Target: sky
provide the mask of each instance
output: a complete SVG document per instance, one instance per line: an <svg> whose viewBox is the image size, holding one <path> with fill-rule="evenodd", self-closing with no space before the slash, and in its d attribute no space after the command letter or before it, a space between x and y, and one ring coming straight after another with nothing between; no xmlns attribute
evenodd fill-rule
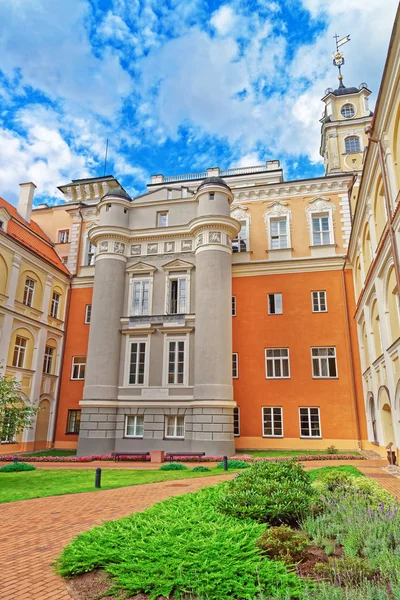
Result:
<svg viewBox="0 0 400 600"><path fill-rule="evenodd" d="M202 171L210 167L228 168L261 164L266 160L280 159L286 181L324 175L319 149L324 89L337 86L337 69L331 64L335 33L352 38L342 49L345 55L344 84L354 87L365 81L373 93L369 103L373 107L379 88L398 0L232 0L227 2L195 0L0 0L0 195L16 204L21 181L33 181L37 186L35 202L59 203L62 198L56 187L74 179L104 175L105 140L109 139L107 174L113 174L133 197L143 192L152 174L170 175Z"/></svg>

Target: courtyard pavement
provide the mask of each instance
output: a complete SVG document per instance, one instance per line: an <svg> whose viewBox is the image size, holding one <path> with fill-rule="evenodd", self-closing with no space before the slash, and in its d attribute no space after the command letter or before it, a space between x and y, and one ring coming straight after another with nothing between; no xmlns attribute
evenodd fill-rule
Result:
<svg viewBox="0 0 400 600"><path fill-rule="evenodd" d="M96 492L95 498L92 492L19 501L0 505L0 596L1 600L71 600L62 579L53 572L52 564L66 544L77 535L104 521L116 519L147 508L156 502L222 482L232 477L230 474L203 478L171 481L120 488ZM359 461L312 461L304 463L306 469L353 464L369 477L375 480L400 500L400 479L382 470L387 464L386 460ZM54 464L50 467L50 463L37 463L40 468L94 468L98 466L105 468L142 468L146 466L133 463L121 463L117 464L93 463L79 465L64 463Z"/></svg>

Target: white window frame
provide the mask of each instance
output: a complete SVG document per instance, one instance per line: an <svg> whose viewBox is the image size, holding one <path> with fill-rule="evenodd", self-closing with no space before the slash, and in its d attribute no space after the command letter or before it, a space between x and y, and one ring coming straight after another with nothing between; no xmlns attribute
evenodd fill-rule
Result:
<svg viewBox="0 0 400 600"><path fill-rule="evenodd" d="M338 366L337 361L336 346L324 346L322 347L311 347L310 351L311 353L311 357L312 375L313 379L338 379ZM323 369L321 368L322 364L322 360L327 361L327 367L329 373L329 359L334 357L335 361L335 365L336 375L333 376L329 375L315 375L314 370L314 360L318 361L319 369L320 374ZM334 354L328 355L328 353L325 355L313 355L313 350L329 350L334 349Z"/></svg>
<svg viewBox="0 0 400 600"><path fill-rule="evenodd" d="M291 376L290 371L290 355L289 348L265 348L265 375L266 379L290 379ZM287 356L268 356L267 353L269 351L287 351ZM268 376L268 361L272 361L274 376ZM288 365L288 375L283 375L283 361L287 361ZM276 361L280 363L281 376L275 376L276 370Z"/></svg>
<svg viewBox="0 0 400 600"><path fill-rule="evenodd" d="M177 272L172 271L167 273L166 280L165 308L165 315L178 314L190 314L190 271L185 272L181 271ZM171 301L170 297L171 293L171 281L178 281L178 290L177 305L177 309L179 309L179 289L181 284L179 282L185 280L185 303L184 310L177 310L177 312L171 312L170 308L171 306Z"/></svg>
<svg viewBox="0 0 400 600"><path fill-rule="evenodd" d="M236 296L232 296L232 317L236 317Z"/></svg>
<svg viewBox="0 0 400 600"><path fill-rule="evenodd" d="M356 107L353 103L349 102L345 102L340 108L340 114L344 119L348 120L352 118L356 117L357 111ZM343 115L342 110L347 106L351 106L354 112L353 113L351 116L347 116Z"/></svg>
<svg viewBox="0 0 400 600"><path fill-rule="evenodd" d="M85 315L84 322L85 324L89 324L91 323L92 305L93 304L86 304L85 311Z"/></svg>
<svg viewBox="0 0 400 600"><path fill-rule="evenodd" d="M78 381L83 381L85 378L86 367L87 361L87 356L78 355L72 357L72 359L71 380ZM86 361L84 363L80 362L81 363L75 362L75 359L82 359L83 357ZM77 367L77 372L79 376L78 377L74 377L74 368ZM83 377L79 375L81 375L82 368L83 366Z"/></svg>
<svg viewBox="0 0 400 600"><path fill-rule="evenodd" d="M189 378L189 358L189 334L180 336L164 335L164 354L163 377L163 385L166 387L176 388L179 387L187 387ZM184 360L183 379L183 383L169 383L169 342L184 342ZM175 369L175 379L177 374L176 367Z"/></svg>
<svg viewBox="0 0 400 600"><path fill-rule="evenodd" d="M84 262L83 266L94 266L95 264L96 251L96 247L91 243L89 237L87 237L85 247ZM89 256L91 256L91 258L89 261ZM93 249L92 253L90 250Z"/></svg>
<svg viewBox="0 0 400 600"><path fill-rule="evenodd" d="M164 434L166 439L184 439L185 437L185 416L183 415L165 415L165 425ZM172 435L168 435L168 420L170 419L174 419L174 426L173 424L174 434ZM177 435L179 427L183 427L183 435ZM182 421L183 425L179 426L178 423L178 419Z"/></svg>
<svg viewBox="0 0 400 600"><path fill-rule="evenodd" d="M124 438L137 438L142 439L144 436L144 414L140 415L125 415L124 430ZM129 420L133 420L134 422L133 428L135 433L133 434L128 434L128 429L129 423L128 425ZM143 429L142 434L138 433L138 427ZM142 421L140 425L138 422L138 417L140 417Z"/></svg>
<svg viewBox="0 0 400 600"><path fill-rule="evenodd" d="M65 244L70 242L70 229L59 229L57 233L57 243L60 244ZM66 234L67 239L65 240L61 239L65 236L62 234Z"/></svg>
<svg viewBox="0 0 400 600"><path fill-rule="evenodd" d="M322 439L321 417L320 412L320 408L314 406L308 407L300 407L298 412L299 416L299 426L300 438L309 439ZM319 435L311 435L312 428L311 423L311 410L318 410L318 419ZM301 410L307 410L308 414L308 426L310 431L310 435L302 434L301 419Z"/></svg>
<svg viewBox="0 0 400 600"><path fill-rule="evenodd" d="M268 221L269 243L269 250L273 250L290 249L291 245L290 236L290 225L289 214L278 216L274 216L268 215ZM273 237L272 232L272 223L278 223L285 222L286 224L286 234L279 234ZM279 247L273 247L273 241L276 237L279 241ZM286 245L284 246L281 245L281 237L286 237ZM279 230L279 224L278 227Z"/></svg>
<svg viewBox="0 0 400 600"><path fill-rule="evenodd" d="M49 375L53 373L54 360L55 356L55 351L56 349L52 346L45 345L45 349L44 353L43 370L43 374ZM50 350L52 352L47 352Z"/></svg>
<svg viewBox="0 0 400 600"><path fill-rule="evenodd" d="M130 310L129 314L132 316L152 315L153 278L152 274L146 274L145 276L139 275L133 275L130 280ZM143 305L144 287L147 283L148 287L148 303L147 310L144 309ZM139 310L135 313L135 287L139 285Z"/></svg>
<svg viewBox="0 0 400 600"><path fill-rule="evenodd" d="M239 362L238 353L232 353L232 378L234 379L238 379L239 377ZM235 373L236 371L236 375Z"/></svg>
<svg viewBox="0 0 400 600"><path fill-rule="evenodd" d="M24 336L16 335L14 347L13 354L12 366L18 368L24 368L26 355L26 351L28 344L28 338L22 337ZM25 341L23 343L17 343L17 339ZM17 350L17 361L14 360L15 354Z"/></svg>
<svg viewBox="0 0 400 600"><path fill-rule="evenodd" d="M138 387L142 388L144 387L148 387L149 383L149 368L150 362L149 358L150 344L150 340L149 336L141 337L130 336L127 338L126 349L125 372L125 385L128 387ZM143 383L130 383L130 370L132 346L135 343L139 344L144 343L145 345L144 375L144 379ZM136 368L136 376L138 373L138 362Z"/></svg>
<svg viewBox="0 0 400 600"><path fill-rule="evenodd" d="M250 252L250 242L249 244L250 236L250 222L249 218L237 218L238 221L241 225L241 229L238 233L236 237L232 240L232 244L233 252L237 253L244 252ZM241 249L241 241L245 242L245 248ZM247 235L241 234L244 226ZM235 247L238 250L234 250Z"/></svg>
<svg viewBox="0 0 400 600"><path fill-rule="evenodd" d="M63 265L68 266L69 258L68 256L62 256L61 259Z"/></svg>
<svg viewBox="0 0 400 600"><path fill-rule="evenodd" d="M311 296L312 312L315 313L323 313L328 312L327 301L327 295L325 290L320 290L322 291L313 291L311 292ZM321 309L321 294L323 294L325 309ZM314 296L314 294L316 294L317 304L317 309L315 309Z"/></svg>
<svg viewBox="0 0 400 600"><path fill-rule="evenodd" d="M361 143L360 139L358 135L352 134L353 135L349 135L344 138L344 152L345 154L356 153L360 153L361 151ZM358 149L356 150L348 150L346 146L346 141L351 140L352 140L355 139L358 141Z"/></svg>
<svg viewBox="0 0 400 600"><path fill-rule="evenodd" d="M269 293L268 295L267 293L268 310L268 314L271 315L279 315L283 314L283 297L282 293ZM275 310L274 312L271 312L270 307L270 297L273 296L274 298L274 302ZM276 311L276 299L275 297L280 297L280 311Z"/></svg>
<svg viewBox="0 0 400 600"><path fill-rule="evenodd" d="M24 289L23 300L23 304L29 307L32 307L33 303L36 285L36 281L31 277L27 276L25 280ZM32 283L34 285L29 285Z"/></svg>
<svg viewBox="0 0 400 600"><path fill-rule="evenodd" d="M332 214L332 210L327 211L314 211L310 213L310 219L311 247L319 247L329 245L333 245L334 243L333 219ZM314 232L314 219L318 219L320 220L323 218L328 218L328 222L329 228L328 232L324 232L321 228L318 232ZM329 233L329 239L328 243L315 243L314 233L320 236L320 240L324 241L323 240L323 233ZM320 225L321 227L321 220Z"/></svg>
<svg viewBox="0 0 400 600"><path fill-rule="evenodd" d="M262 410L262 437L267 438L283 438L284 436L283 408L282 406L263 406L261 410ZM276 428L275 422L274 409L280 409L281 427L281 434L275 433L275 426ZM271 423L272 433L270 434L265 433L265 412L269 410L271 411Z"/></svg>
<svg viewBox="0 0 400 600"><path fill-rule="evenodd" d="M233 416L234 420L233 425L234 437L240 437L240 407L236 406L238 407L234 407L233 412ZM237 422L237 433L235 433L235 418Z"/></svg>
<svg viewBox="0 0 400 600"><path fill-rule="evenodd" d="M50 316L57 319L59 318L58 316L60 304L61 295L57 292L53 291L52 295L50 311ZM59 297L56 299L53 297L55 296Z"/></svg>
<svg viewBox="0 0 400 600"><path fill-rule="evenodd" d="M168 227L168 211L157 211L157 227L160 228L164 228ZM165 216L165 224L162 224L163 219Z"/></svg>

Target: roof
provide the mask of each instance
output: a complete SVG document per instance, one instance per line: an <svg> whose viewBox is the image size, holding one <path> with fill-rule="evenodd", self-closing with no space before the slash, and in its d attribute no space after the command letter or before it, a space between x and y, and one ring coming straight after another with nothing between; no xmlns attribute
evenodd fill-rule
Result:
<svg viewBox="0 0 400 600"><path fill-rule="evenodd" d="M42 259L49 263L67 275L70 275L70 273L56 252L53 244L49 238L35 221L31 220L28 224L18 213L16 207L12 205L0 197L0 208L5 208L11 217L8 223L6 235L14 239L19 243Z"/></svg>
<svg viewBox="0 0 400 600"><path fill-rule="evenodd" d="M198 189L199 189L203 186L209 184L215 184L223 186L229 189L231 189L229 187L224 180L220 177L216 177L210 176L212 177L206 177L203 182L199 185Z"/></svg>
<svg viewBox="0 0 400 600"><path fill-rule="evenodd" d="M112 188L101 198L103 199L110 196L119 197L124 198L130 201L131 201L131 197L129 195L123 188L119 188L115 187L116 188Z"/></svg>

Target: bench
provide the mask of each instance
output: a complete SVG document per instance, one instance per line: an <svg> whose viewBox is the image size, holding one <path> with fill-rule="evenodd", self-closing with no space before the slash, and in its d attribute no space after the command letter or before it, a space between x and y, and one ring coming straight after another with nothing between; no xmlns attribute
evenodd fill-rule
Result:
<svg viewBox="0 0 400 600"><path fill-rule="evenodd" d="M165 457L171 462L174 458L175 457L196 457L201 458L199 457L205 456L205 452L169 452L165 454Z"/></svg>
<svg viewBox="0 0 400 600"><path fill-rule="evenodd" d="M138 456L142 457L142 459L144 462L149 455L150 457L150 452L125 452L121 451L123 452L112 452L111 456L113 457L115 462L119 462L121 457L130 456Z"/></svg>

